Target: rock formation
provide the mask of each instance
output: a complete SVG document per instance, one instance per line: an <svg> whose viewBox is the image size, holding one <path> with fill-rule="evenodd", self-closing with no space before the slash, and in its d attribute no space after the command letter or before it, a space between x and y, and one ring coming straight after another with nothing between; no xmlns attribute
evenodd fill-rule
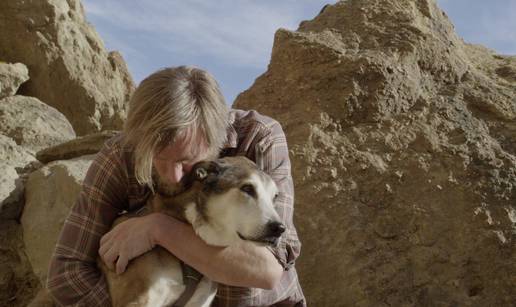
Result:
<svg viewBox="0 0 516 307"><path fill-rule="evenodd" d="M0 61L21 62L27 65L30 71L30 81L22 87L21 94L36 97L57 109L66 116L73 126L78 135L82 135L107 129L120 129L126 113L126 103L134 86L124 61L119 53L106 51L100 38L91 25L85 20L83 8L79 0L2 0L0 4Z"/></svg>
<svg viewBox="0 0 516 307"><path fill-rule="evenodd" d="M24 247L22 239L22 230L17 221L13 220L0 220L0 306L21 306L25 307L32 299L36 293L37 289L41 287L39 281L32 271L31 266L24 252Z"/></svg>
<svg viewBox="0 0 516 307"><path fill-rule="evenodd" d="M18 89L21 84L29 79L28 70L24 64L20 63L11 64L7 63L0 62L0 99L15 95Z"/></svg>
<svg viewBox="0 0 516 307"><path fill-rule="evenodd" d="M78 0L0 0L0 306L54 306L47 293L43 288L49 259L63 221L79 192L79 186L92 159L83 155L94 153L113 132L104 130L121 128L126 113L126 104L134 86L122 56L116 51L108 53L94 29L85 21L83 8ZM69 159L74 160L53 162L42 168L42 164L59 159ZM76 138L76 132L84 137Z"/></svg>
<svg viewBox="0 0 516 307"><path fill-rule="evenodd" d="M84 176L93 158L91 155L64 161L55 161L36 171L31 174L26 184L25 205L21 221L23 228L23 239L27 255L35 274L39 277L41 284L45 285L51 256L54 250L55 245L65 219L68 215L79 194Z"/></svg>
<svg viewBox="0 0 516 307"><path fill-rule="evenodd" d="M58 160L65 160L92 154L95 154L100 151L105 141L106 141L120 132L119 131L110 130L92 134L74 139L51 147L46 148L36 153L36 158L43 163L47 163Z"/></svg>
<svg viewBox="0 0 516 307"><path fill-rule="evenodd" d="M40 150L75 138L75 132L67 119L62 114L52 107L42 102L36 98L17 95L0 100L0 130L0 134L10 137L19 145L34 153Z"/></svg>
<svg viewBox="0 0 516 307"><path fill-rule="evenodd" d="M516 272L515 254L516 224L516 57L499 55L484 47L466 43L455 34L453 26L433 0L349 0L326 6L314 20L302 22L297 31L277 30L269 69L256 80L252 87L238 96L234 107L255 109L280 120L287 135L293 166L296 195L295 221L303 244L302 255L296 266L310 306L511 306L516 300L514 288Z"/></svg>
<svg viewBox="0 0 516 307"><path fill-rule="evenodd" d="M0 219L14 219L18 218L23 207L19 204L22 200L24 191L23 186L24 177L26 173L39 165L38 161L31 155L29 151L18 145L10 138L0 134Z"/></svg>

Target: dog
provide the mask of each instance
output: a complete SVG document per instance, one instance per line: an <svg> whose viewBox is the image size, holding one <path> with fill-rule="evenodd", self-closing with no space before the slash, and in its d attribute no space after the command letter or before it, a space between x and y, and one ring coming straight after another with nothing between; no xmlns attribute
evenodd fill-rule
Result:
<svg viewBox="0 0 516 307"><path fill-rule="evenodd" d="M243 240L257 244L275 246L285 230L280 218L273 205L278 193L278 189L272 178L262 171L251 161L244 157L228 157L210 161L203 161L194 165L190 172L181 179L182 192L175 195L164 193L154 194L147 202L144 208L147 214L153 212L162 212L192 225L196 234L209 245L222 246L229 246L237 244ZM180 261L173 255L163 248L159 246L131 261L126 271L121 276L108 269L100 258L96 261L106 277L113 306L180 306L192 307L209 306L216 296L217 284L203 276L196 287L187 291ZM114 226L133 216L127 214L120 217L114 222ZM185 298L182 294L193 291L193 295Z"/></svg>

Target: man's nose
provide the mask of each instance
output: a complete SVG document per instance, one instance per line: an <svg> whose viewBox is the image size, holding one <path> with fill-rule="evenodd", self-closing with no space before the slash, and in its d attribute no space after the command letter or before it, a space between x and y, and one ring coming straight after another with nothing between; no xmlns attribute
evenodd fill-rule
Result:
<svg viewBox="0 0 516 307"><path fill-rule="evenodd" d="M169 176L168 176L171 183L179 183L184 174L184 171L181 163L174 165L169 172Z"/></svg>

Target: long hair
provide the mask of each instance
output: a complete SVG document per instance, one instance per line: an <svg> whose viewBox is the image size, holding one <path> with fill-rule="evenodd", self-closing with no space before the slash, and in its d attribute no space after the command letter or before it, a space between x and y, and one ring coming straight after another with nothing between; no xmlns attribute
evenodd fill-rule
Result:
<svg viewBox="0 0 516 307"><path fill-rule="evenodd" d="M138 182L147 185L153 190L152 175L153 157L169 144L173 143L178 135L187 135L192 141L201 138L207 143L209 152L218 153L226 141L229 109L216 81L212 75L201 69L189 66L180 66L160 70L152 74L142 81L133 94L130 101L127 119L124 126L125 144L134 150L135 175Z"/></svg>

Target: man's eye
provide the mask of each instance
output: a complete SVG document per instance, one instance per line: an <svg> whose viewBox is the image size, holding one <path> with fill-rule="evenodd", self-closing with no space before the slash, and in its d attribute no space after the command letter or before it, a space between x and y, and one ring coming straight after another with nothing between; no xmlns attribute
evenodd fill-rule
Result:
<svg viewBox="0 0 516 307"><path fill-rule="evenodd" d="M254 198L258 197L257 196L254 186L250 184L245 184L240 187L240 190L252 197Z"/></svg>

